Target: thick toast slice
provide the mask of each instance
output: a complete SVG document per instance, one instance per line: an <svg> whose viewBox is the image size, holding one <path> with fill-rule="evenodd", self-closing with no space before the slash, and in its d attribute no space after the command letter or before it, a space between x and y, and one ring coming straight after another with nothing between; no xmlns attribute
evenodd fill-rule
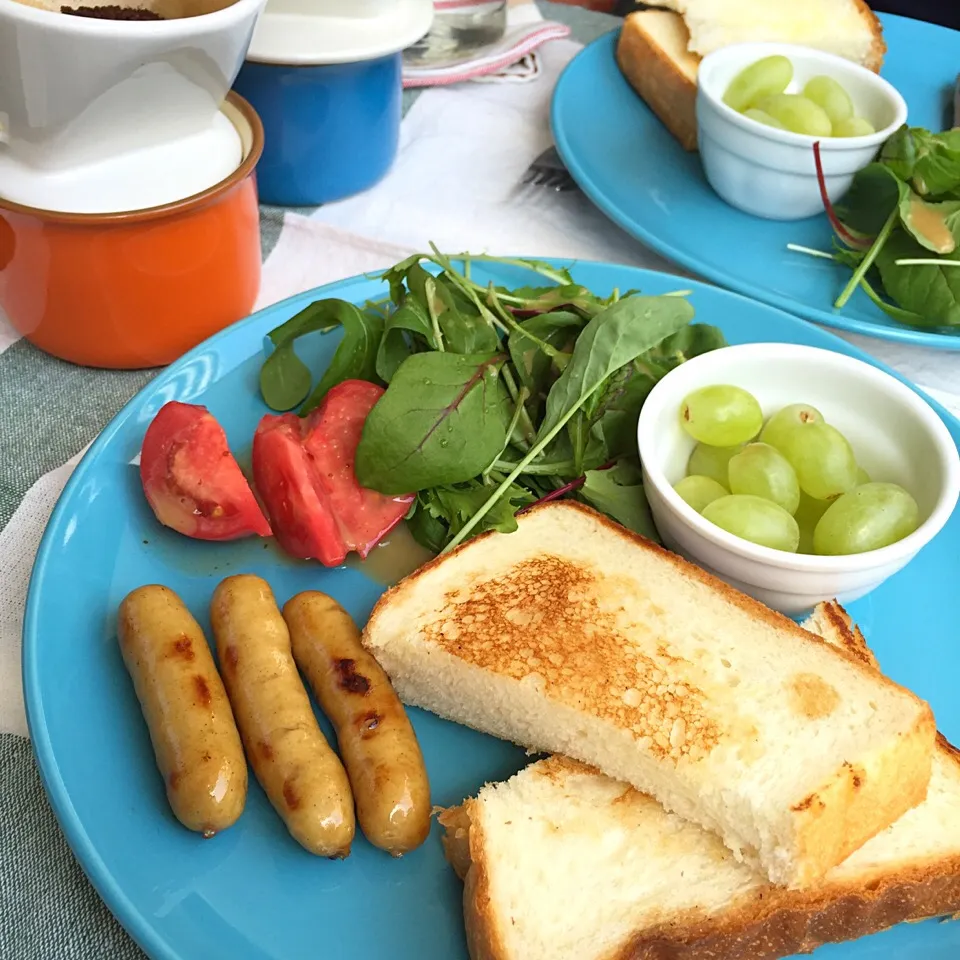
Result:
<svg viewBox="0 0 960 960"><path fill-rule="evenodd" d="M697 147L696 94L699 57L688 50L689 34L683 20L678 14L665 10L645 10L630 14L626 17L617 42L616 55L618 65L629 83L686 151L695 151Z"/></svg>
<svg viewBox="0 0 960 960"><path fill-rule="evenodd" d="M828 873L815 890L792 891L770 885L760 874L737 862L715 837L668 813L647 796L573 761L556 756L533 764L505 783L485 786L476 798L441 814L447 856L465 883L464 905L471 960L769 960L870 934L902 921L956 913L960 908L960 754L942 737L938 740L928 798ZM869 665L875 662L860 633L838 604L822 604L806 626Z"/></svg>
<svg viewBox="0 0 960 960"><path fill-rule="evenodd" d="M711 0L646 0L646 6L667 8L682 16L690 36L688 50L702 57L729 44L748 42L782 42L811 47L843 57L875 71L881 68L886 50L881 23L864 0Z"/></svg>
<svg viewBox="0 0 960 960"><path fill-rule="evenodd" d="M693 152L697 146L696 99L698 66L702 56L727 44L750 41L781 41L819 48L857 62L876 72L880 71L886 50L879 21L862 0L715 0L650 0L649 6L666 8L636 11L626 17L616 47L617 64L630 84L684 148Z"/></svg>
<svg viewBox="0 0 960 960"><path fill-rule="evenodd" d="M516 533L486 534L432 562L383 595L364 630L364 642L387 671L403 701L530 749L573 757L656 798L671 811L720 835L738 858L760 866L773 882L796 887L809 885L926 796L936 730L929 707L907 691L698 568L573 501L544 504L520 517Z"/></svg>

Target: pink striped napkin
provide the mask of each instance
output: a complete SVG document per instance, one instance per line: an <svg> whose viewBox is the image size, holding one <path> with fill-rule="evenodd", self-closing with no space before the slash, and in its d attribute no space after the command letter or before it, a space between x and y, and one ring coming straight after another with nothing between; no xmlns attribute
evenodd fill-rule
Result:
<svg viewBox="0 0 960 960"><path fill-rule="evenodd" d="M440 67L423 67L403 64L403 85L407 88L448 85L471 80L512 83L532 81L538 77L541 68L535 51L544 43L569 36L570 28L561 23L543 20L533 2L508 6L506 32L500 41L480 51L473 58ZM455 8L464 8L472 3L481 4L488 0L438 0L433 4L438 13Z"/></svg>

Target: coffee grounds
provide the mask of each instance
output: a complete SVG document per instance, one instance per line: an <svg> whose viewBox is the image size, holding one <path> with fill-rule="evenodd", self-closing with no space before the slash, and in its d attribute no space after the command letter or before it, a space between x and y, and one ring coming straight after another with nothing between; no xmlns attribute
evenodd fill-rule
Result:
<svg viewBox="0 0 960 960"><path fill-rule="evenodd" d="M122 7L118 5L106 5L97 7L85 6L74 8L66 6L61 6L60 11L65 14L90 18L125 21L156 21L166 19L149 9Z"/></svg>

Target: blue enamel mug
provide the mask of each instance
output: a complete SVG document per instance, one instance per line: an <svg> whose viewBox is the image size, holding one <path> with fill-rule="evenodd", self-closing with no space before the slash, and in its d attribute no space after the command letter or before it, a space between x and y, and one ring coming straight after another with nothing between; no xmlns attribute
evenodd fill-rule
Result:
<svg viewBox="0 0 960 960"><path fill-rule="evenodd" d="M269 0L255 29L245 61L233 88L255 108L263 123L266 143L256 172L261 202L272 205L311 207L342 199L372 187L389 171L398 150L402 89L402 50L427 33L433 18L433 0L276 0Z"/></svg>

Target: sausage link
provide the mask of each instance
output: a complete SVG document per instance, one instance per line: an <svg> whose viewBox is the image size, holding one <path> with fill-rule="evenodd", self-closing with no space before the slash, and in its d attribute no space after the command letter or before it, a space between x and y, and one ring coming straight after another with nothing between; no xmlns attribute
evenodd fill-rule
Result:
<svg viewBox="0 0 960 960"><path fill-rule="evenodd" d="M187 828L209 837L231 826L243 812L248 784L247 766L230 704L203 631L175 593L161 585L147 585L130 592L118 608L118 637L122 656L133 683L150 735L158 768L164 779L168 801L177 819Z"/></svg>
<svg viewBox="0 0 960 960"><path fill-rule="evenodd" d="M211 605L211 618L223 675L247 754L259 782L292 836L307 850L319 856L342 858L348 855L355 831L355 815L349 781L341 762L322 734L292 656L289 632L268 584L258 576L238 575L225 579L215 590Z"/></svg>
<svg viewBox="0 0 960 960"><path fill-rule="evenodd" d="M388 678L373 656L361 644L359 630L347 612L334 600L321 592L309 591L298 594L286 603L283 614L290 630L294 657L321 707L336 729L340 751L353 789L360 826L370 843L398 857L422 845L430 830L431 809L428 779L418 741L405 711Z"/></svg>

